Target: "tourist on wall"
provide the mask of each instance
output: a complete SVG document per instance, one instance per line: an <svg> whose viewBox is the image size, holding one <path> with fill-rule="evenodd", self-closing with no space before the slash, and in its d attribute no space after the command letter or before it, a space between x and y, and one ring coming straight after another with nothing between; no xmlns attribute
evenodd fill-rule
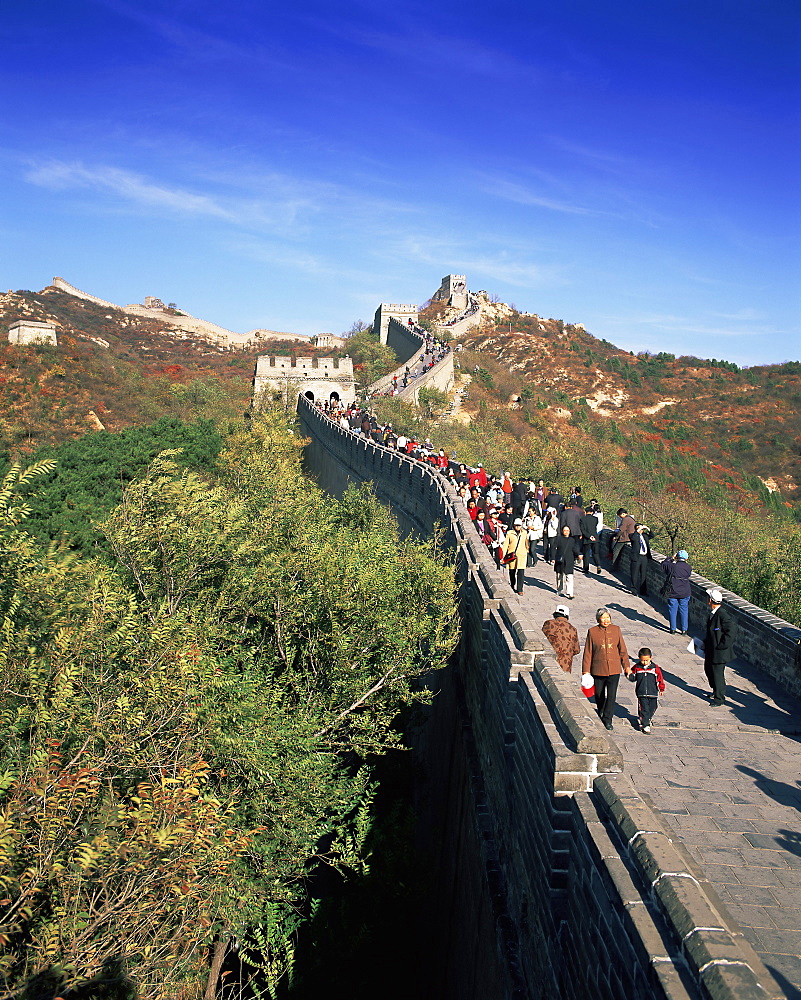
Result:
<svg viewBox="0 0 801 1000"><path fill-rule="evenodd" d="M554 560L554 568L556 575L556 587L558 595L573 600L573 590L575 563L577 552L578 539L571 535L569 525L564 525L559 536L556 537Z"/></svg>
<svg viewBox="0 0 801 1000"><path fill-rule="evenodd" d="M495 561L497 569L500 569L501 550L505 536L505 532L501 524L498 519L496 510L492 509L486 519L484 539Z"/></svg>
<svg viewBox="0 0 801 1000"><path fill-rule="evenodd" d="M552 564L555 552L556 540L559 533L558 514L556 509L552 507L548 507L543 518L543 529L544 559L548 564Z"/></svg>
<svg viewBox="0 0 801 1000"><path fill-rule="evenodd" d="M638 653L638 661L633 667L628 678L635 683L635 693L638 704L638 717L641 731L647 734L651 733L651 721L658 706L658 698L665 692L665 684L661 668L652 661L652 650L647 647L642 647Z"/></svg>
<svg viewBox="0 0 801 1000"><path fill-rule="evenodd" d="M525 570L528 552L528 540L527 533L523 527L522 518L515 518L512 528L507 532L503 545L502 555L505 563L505 557L512 556L508 564L511 587L519 594L523 594Z"/></svg>
<svg viewBox="0 0 801 1000"><path fill-rule="evenodd" d="M594 561L597 573L601 574L600 541L600 528L597 510L601 509L591 500L591 505L581 519L581 528L583 555L583 571L585 575L590 575L590 560Z"/></svg>
<svg viewBox="0 0 801 1000"><path fill-rule="evenodd" d="M499 520L503 526L505 531L507 531L513 526L514 520L514 516L513 505L510 503L506 503L503 507L502 511L499 514Z"/></svg>
<svg viewBox="0 0 801 1000"><path fill-rule="evenodd" d="M536 507L532 507L524 519L524 527L527 529L529 542L529 556L528 565L533 566L537 565L538 559L537 546L543 536L543 521L536 509Z"/></svg>
<svg viewBox="0 0 801 1000"><path fill-rule="evenodd" d="M616 568L622 552L627 545L630 545L630 540L636 529L636 523L633 517L628 513L626 509L621 507L617 512L617 516L619 520L613 539L611 557L613 568Z"/></svg>
<svg viewBox="0 0 801 1000"><path fill-rule="evenodd" d="M647 525L638 522L629 540L630 546L630 569L632 593L636 596L647 596L647 574L648 564L652 557L650 545L651 533Z"/></svg>
<svg viewBox="0 0 801 1000"><path fill-rule="evenodd" d="M720 590L714 589L707 592L709 612L706 626L704 642L704 670L712 691L710 707L718 707L724 704L726 695L725 668L733 654L734 624L728 612L722 607L723 599Z"/></svg>
<svg viewBox="0 0 801 1000"><path fill-rule="evenodd" d="M563 671L568 673L572 672L572 664L574 656L580 653L580 647L577 630L569 621L569 609L563 605L557 605L552 618L543 623L542 630L548 639L555 652L557 661Z"/></svg>
<svg viewBox="0 0 801 1000"><path fill-rule="evenodd" d="M621 631L618 626L612 624L610 610L604 606L596 611L596 625L589 629L586 639L582 663L582 673L592 675L594 683L597 712L606 729L610 731L614 728L612 723L618 685L621 672L628 676L630 672L628 653Z"/></svg>
<svg viewBox="0 0 801 1000"><path fill-rule="evenodd" d="M688 615L691 592L690 577L692 573L688 552L681 548L673 558L666 558L661 565L666 577L664 595L667 601L669 622L671 634L675 634L677 630L686 635L688 631Z"/></svg>

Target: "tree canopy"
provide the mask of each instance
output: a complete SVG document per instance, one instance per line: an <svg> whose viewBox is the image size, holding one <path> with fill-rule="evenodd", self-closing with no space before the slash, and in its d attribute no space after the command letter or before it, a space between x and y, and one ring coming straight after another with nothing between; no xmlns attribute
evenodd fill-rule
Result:
<svg viewBox="0 0 801 1000"><path fill-rule="evenodd" d="M309 874L322 863L344 871L367 863L363 853L373 794L371 760L399 743L398 712L427 696L421 675L444 664L455 639L452 572L436 558L434 544L402 541L389 514L368 490L351 488L340 503L323 494L300 474L300 441L274 411L226 439L211 475L180 465L174 452L158 456L97 527L108 547L109 561L81 556L53 543L44 549L24 527L27 510L19 493L53 472L49 463L7 473L0 495L0 998L18 997L23 988L62 993L107 978L151 997L214 996L218 963L209 971L208 947L220 958L232 937L253 970L252 989L271 996L292 960L293 937Z"/></svg>

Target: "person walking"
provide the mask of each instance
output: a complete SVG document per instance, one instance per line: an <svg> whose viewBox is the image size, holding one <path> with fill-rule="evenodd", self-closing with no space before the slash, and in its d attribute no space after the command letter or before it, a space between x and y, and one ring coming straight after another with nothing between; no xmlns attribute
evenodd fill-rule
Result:
<svg viewBox="0 0 801 1000"><path fill-rule="evenodd" d="M666 558L661 565L666 577L666 581L663 590L667 603L671 635L679 630L685 636L688 632L688 615L691 592L690 577L692 573L692 568L689 562L689 555L686 550L680 549L674 558Z"/></svg>
<svg viewBox="0 0 801 1000"><path fill-rule="evenodd" d="M555 553L556 539L559 533L558 516L556 509L552 507L547 507L543 522L543 535L544 559L546 563L551 564L553 561Z"/></svg>
<svg viewBox="0 0 801 1000"><path fill-rule="evenodd" d="M590 575L590 557L592 556L598 574L601 574L600 542L599 509L591 500L591 505L584 515L581 520L581 528L583 551L583 571L585 575Z"/></svg>
<svg viewBox="0 0 801 1000"><path fill-rule="evenodd" d="M614 728L612 722L617 691L621 672L629 677L630 671L627 649L620 628L612 623L609 608L601 607L596 612L596 625L589 629L586 639L582 663L582 674L589 674L593 677L597 710L599 716L608 732Z"/></svg>
<svg viewBox="0 0 801 1000"><path fill-rule="evenodd" d="M638 717L641 731L646 734L651 734L651 722L658 705L658 698L665 692L665 683L661 668L656 664L652 662L652 650L647 647L642 647L638 653L638 662L634 664L628 678L635 683L635 693L638 704Z"/></svg>
<svg viewBox="0 0 801 1000"><path fill-rule="evenodd" d="M510 581L512 588L519 594L523 594L525 570L529 546L527 533L523 526L521 518L516 518L511 529L507 532L503 545L503 552L504 562L509 568ZM514 556L507 564L505 561L505 556Z"/></svg>
<svg viewBox="0 0 801 1000"><path fill-rule="evenodd" d="M543 522L534 505L523 519L524 525L528 531L529 547L529 551L528 566L536 566L538 561L537 546L543 535Z"/></svg>
<svg viewBox="0 0 801 1000"><path fill-rule="evenodd" d="M574 596L573 591L577 539L572 536L568 525L564 525L556 541L554 560L554 568L556 575L556 584L557 594L572 600Z"/></svg>
<svg viewBox="0 0 801 1000"><path fill-rule="evenodd" d="M726 610L722 608L723 599L720 590L715 589L707 591L709 612L706 626L704 642L704 671L712 691L710 707L719 707L725 704L726 695L725 668L732 656L735 629L733 621Z"/></svg>
<svg viewBox="0 0 801 1000"><path fill-rule="evenodd" d="M552 618L545 621L542 626L542 630L555 652L557 661L564 672L568 673L572 672L572 664L574 656L580 653L580 647L577 630L569 621L570 611L565 605L557 605Z"/></svg>

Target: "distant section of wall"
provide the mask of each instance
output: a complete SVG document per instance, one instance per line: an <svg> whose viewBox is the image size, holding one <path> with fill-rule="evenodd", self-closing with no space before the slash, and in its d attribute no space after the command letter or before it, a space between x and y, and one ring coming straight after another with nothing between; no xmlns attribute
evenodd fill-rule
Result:
<svg viewBox="0 0 801 1000"><path fill-rule="evenodd" d="M403 322L392 316L387 323L387 333L385 342L395 353L399 363L406 365L409 361L420 349L421 345L425 347L425 341L419 332L409 327L407 323Z"/></svg>
<svg viewBox="0 0 801 1000"><path fill-rule="evenodd" d="M400 397L412 399L416 405L419 401L419 393L422 388L436 388L444 392L449 392L454 383L454 357L452 352L448 352L434 367L416 377L408 387L399 393Z"/></svg>
<svg viewBox="0 0 801 1000"><path fill-rule="evenodd" d="M436 903L426 925L435 959L431 981L420 984L420 1000L769 1000L783 995L701 873L675 844L660 816L638 793L625 774L623 756L614 741L598 725L591 706L557 664L529 607L511 591L445 479L420 463L340 427L300 397L297 416L308 443L306 465L326 490L339 496L350 482L373 482L378 497L390 504L403 530L427 537L436 522L443 528L442 544L454 550L462 637L451 667L440 673L428 722L416 734L414 751L421 763L418 796L424 849L437 882Z"/></svg>
<svg viewBox="0 0 801 1000"><path fill-rule="evenodd" d="M454 337L460 337L470 329L482 323L481 301L478 296L468 292L466 304L461 313L444 323L439 324L440 329L447 332Z"/></svg>
<svg viewBox="0 0 801 1000"><path fill-rule="evenodd" d="M116 310L121 311L121 307L112 303L80 290L70 284L60 277L54 277L50 286L78 298L85 300L104 307Z"/></svg>
<svg viewBox="0 0 801 1000"><path fill-rule="evenodd" d="M257 346L264 341L283 339L301 342L309 342L309 338L300 335L286 334L271 330L257 329L244 334L236 333L211 322L197 318L182 312L178 315L164 311L163 305L150 305L132 304L122 307L82 291L59 277L54 277L50 287L105 308L121 311L129 315L158 320L224 349L243 349ZM148 295L146 302L159 303L162 301Z"/></svg>

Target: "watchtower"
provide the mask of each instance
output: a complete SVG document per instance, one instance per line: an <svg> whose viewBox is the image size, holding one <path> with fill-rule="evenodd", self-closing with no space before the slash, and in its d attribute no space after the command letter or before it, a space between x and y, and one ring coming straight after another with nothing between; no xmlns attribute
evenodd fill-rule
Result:
<svg viewBox="0 0 801 1000"><path fill-rule="evenodd" d="M468 293L465 275L450 274L445 276L442 280L440 287L433 297L434 301L445 303L460 310L467 308L468 302Z"/></svg>
<svg viewBox="0 0 801 1000"><path fill-rule="evenodd" d="M417 326L419 311L417 305L389 303L381 303L375 313L373 332L379 334L380 343L387 344L388 325L390 318L394 318L406 326L410 324Z"/></svg>
<svg viewBox="0 0 801 1000"><path fill-rule="evenodd" d="M280 392L286 404L291 402L298 394L302 394L312 401L322 400L346 403L354 402L356 397L352 358L348 357L338 359L299 357L295 360L284 356L260 356L257 360L253 382L253 407L258 408L258 396L265 392Z"/></svg>

